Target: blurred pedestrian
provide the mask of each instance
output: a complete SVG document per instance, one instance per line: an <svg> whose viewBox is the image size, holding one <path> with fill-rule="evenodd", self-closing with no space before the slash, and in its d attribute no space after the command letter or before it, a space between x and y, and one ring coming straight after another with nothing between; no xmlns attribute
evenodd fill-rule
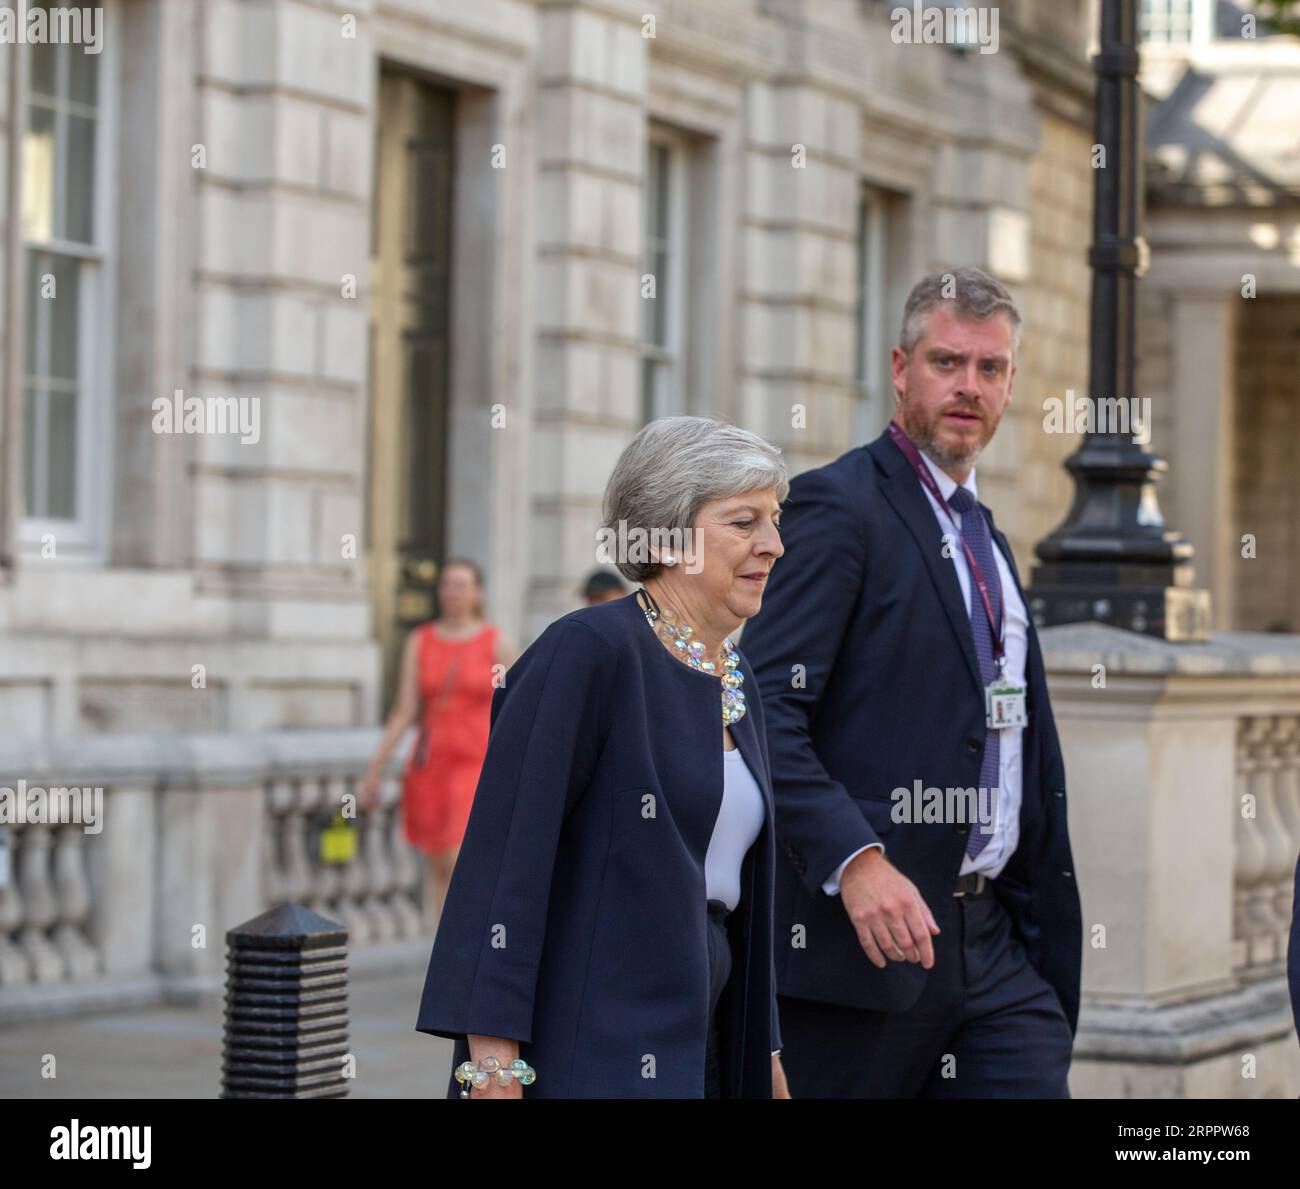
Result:
<svg viewBox="0 0 1300 1189"><path fill-rule="evenodd" d="M624 597L628 592L626 586L617 575L605 570L597 569L588 576L582 592L587 606L595 605Z"/></svg>
<svg viewBox="0 0 1300 1189"><path fill-rule="evenodd" d="M379 783L391 752L408 727L419 725L419 733L404 778L402 804L404 838L426 855L424 908L426 928L435 929L468 819L488 740L491 702L498 674L503 674L516 658L495 625L484 621L482 572L475 563L460 558L445 561L436 586L438 617L412 630L404 644L397 696L363 783L362 806L369 811L377 804Z"/></svg>

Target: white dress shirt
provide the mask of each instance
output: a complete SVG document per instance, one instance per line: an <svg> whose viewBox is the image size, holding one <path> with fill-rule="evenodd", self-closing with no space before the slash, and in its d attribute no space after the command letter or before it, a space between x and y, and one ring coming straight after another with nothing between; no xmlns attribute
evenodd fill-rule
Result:
<svg viewBox="0 0 1300 1189"><path fill-rule="evenodd" d="M765 820L766 812L762 793L738 748L723 751L724 786L722 802L706 854L705 871L707 899L722 900L729 911L735 910L740 898L740 877L744 857L757 838Z"/></svg>
<svg viewBox="0 0 1300 1189"><path fill-rule="evenodd" d="M1003 870L1018 844L1020 807L1022 798L1022 727L1000 728L999 783L994 830L986 845L974 859L964 855L959 874L981 873L993 879ZM1012 683L1025 687L1028 616L1008 564L990 530L990 539L995 557L1002 594L1005 629L1006 676ZM969 567L959 539L954 539L950 550L968 615L971 609L972 585ZM943 531L952 536L954 522L961 528L962 514L942 508L925 485L921 486ZM924 453L920 454L934 478L946 502L959 485ZM863 847L849 855L823 884L823 891L830 896L839 894L841 873L850 861L869 847ZM977 498L974 468L962 486ZM884 844L871 844L884 851ZM975 609L984 615L983 606Z"/></svg>

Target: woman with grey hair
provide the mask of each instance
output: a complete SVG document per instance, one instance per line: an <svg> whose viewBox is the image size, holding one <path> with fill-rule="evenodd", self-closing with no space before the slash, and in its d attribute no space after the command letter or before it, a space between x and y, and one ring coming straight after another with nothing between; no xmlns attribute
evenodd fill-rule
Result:
<svg viewBox="0 0 1300 1189"><path fill-rule="evenodd" d="M606 489L600 556L641 587L632 595L572 612L554 623L525 651L494 695L488 750L427 973L416 1028L455 1040L450 1097L788 1097L780 1064L772 943L775 830L762 709L742 653L729 639L759 608L768 574L783 551L777 524L789 483L779 451L754 434L711 418L671 417L644 426L620 456Z"/></svg>

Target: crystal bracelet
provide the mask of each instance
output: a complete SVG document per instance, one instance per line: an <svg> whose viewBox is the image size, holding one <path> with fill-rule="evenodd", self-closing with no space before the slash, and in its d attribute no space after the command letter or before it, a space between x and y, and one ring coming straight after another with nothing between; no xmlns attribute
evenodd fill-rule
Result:
<svg viewBox="0 0 1300 1189"><path fill-rule="evenodd" d="M516 1058L507 1066L503 1066L497 1057L487 1056L475 1063L467 1060L456 1068L455 1077L461 1087L460 1097L468 1100L470 1087L485 1089L492 1083L507 1088L516 1079L524 1086L532 1085L536 1078L536 1071L521 1058Z"/></svg>

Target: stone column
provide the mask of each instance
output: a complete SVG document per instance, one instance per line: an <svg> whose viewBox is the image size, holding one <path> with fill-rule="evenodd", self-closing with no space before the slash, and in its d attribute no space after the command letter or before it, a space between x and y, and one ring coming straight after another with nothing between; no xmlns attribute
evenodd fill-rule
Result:
<svg viewBox="0 0 1300 1189"><path fill-rule="evenodd" d="M1196 552L1194 561L1198 585L1211 591L1213 626L1221 631L1232 626L1235 567L1241 556L1240 526L1233 525L1234 504L1235 358L1238 295L1234 291L1181 289L1172 295L1169 398L1174 404L1168 456L1175 479L1166 500L1162 484L1161 497L1165 519L1193 542Z"/></svg>
<svg viewBox="0 0 1300 1189"><path fill-rule="evenodd" d="M854 413L855 284L861 121L857 104L808 81L755 82L749 87L741 255L747 266L741 312L741 355L738 421L782 447L792 474L835 457L850 439Z"/></svg>
<svg viewBox="0 0 1300 1189"><path fill-rule="evenodd" d="M190 483L185 473L193 444L181 435L153 433L153 401L181 388L188 392L194 293L195 168L192 154L197 125L195 78L199 72L197 15L194 0L150 1L122 6L121 72L132 84L122 87L121 135L113 174L120 192L117 207L117 319L124 332L116 335L113 489L114 515L108 550L113 565L178 569L190 563L194 536Z"/></svg>
<svg viewBox="0 0 1300 1189"><path fill-rule="evenodd" d="M536 387L531 465L533 578L528 639L575 605L577 583L594 566L601 497L609 472L640 419L639 361L641 190L645 161L645 83L648 48L637 13L617 16L606 6L575 4L544 7L541 17L544 70L538 81L538 200L536 292Z"/></svg>
<svg viewBox="0 0 1300 1189"><path fill-rule="evenodd" d="M200 397L260 402L260 439L250 443L231 433L197 437L194 442L194 563L202 590L234 596L236 630L253 636L366 637L370 618L360 557L344 554L343 537L363 534L367 308L374 61L368 4L351 13L325 6L277 3L201 6L200 141L207 159L197 176L196 351L189 387Z"/></svg>

